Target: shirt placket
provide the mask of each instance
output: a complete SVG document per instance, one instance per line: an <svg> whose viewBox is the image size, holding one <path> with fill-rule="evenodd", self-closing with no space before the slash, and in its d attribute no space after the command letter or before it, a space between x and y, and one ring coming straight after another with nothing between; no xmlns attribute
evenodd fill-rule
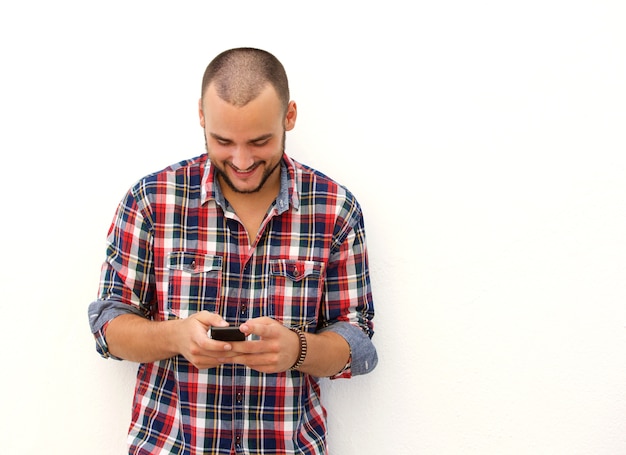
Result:
<svg viewBox="0 0 626 455"><path fill-rule="evenodd" d="M236 305L232 305L236 310L236 314L231 313L227 308L228 315L233 317L238 325L257 313L250 307L254 303L255 283L262 281L259 277L254 276L256 272L255 263L255 254L258 244L264 237L263 233L267 227L272 217L276 215L276 210L272 208L264 220L257 236L251 248L248 242L248 236L242 224L234 219L228 221L235 221L234 225L230 223L229 235L236 235L238 241L232 241L231 245L235 244L239 247L237 252L233 252L236 256L240 272L239 277ZM233 445L236 453L245 453L245 424L246 404L250 400L246 395L249 391L248 377L245 366L240 365L233 365Z"/></svg>

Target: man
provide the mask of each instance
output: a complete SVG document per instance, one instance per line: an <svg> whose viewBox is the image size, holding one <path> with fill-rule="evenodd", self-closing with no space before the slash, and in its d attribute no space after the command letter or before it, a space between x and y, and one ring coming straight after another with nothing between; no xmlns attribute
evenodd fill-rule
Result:
<svg viewBox="0 0 626 455"><path fill-rule="evenodd" d="M374 316L362 212L352 193L325 176L285 155L285 135L296 125L297 107L291 99L284 67L273 55L257 49L241 48L223 52L210 63L203 78L199 114L206 141L206 154L177 164L143 178L133 186L119 205L107 239L107 257L102 269L99 298L89 306L90 324L101 356L138 362L139 367L129 435L129 454L324 454L326 450L326 412L320 402L319 377L346 378L372 371L378 360L372 341ZM212 329L229 326L247 338L243 341L223 341L212 338Z"/></svg>

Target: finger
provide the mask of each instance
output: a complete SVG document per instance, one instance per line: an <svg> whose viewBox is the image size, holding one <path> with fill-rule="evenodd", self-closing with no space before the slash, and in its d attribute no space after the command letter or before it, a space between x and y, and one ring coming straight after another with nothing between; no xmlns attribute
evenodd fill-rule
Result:
<svg viewBox="0 0 626 455"><path fill-rule="evenodd" d="M245 341L234 341L230 342L233 353L244 355L255 354L261 354L271 349L271 342L266 341L262 340L249 340Z"/></svg>
<svg viewBox="0 0 626 455"><path fill-rule="evenodd" d="M204 324L210 326L216 326L220 327L229 326L228 322L223 319L219 314L211 312L204 310L195 314L191 316L194 317Z"/></svg>
<svg viewBox="0 0 626 455"><path fill-rule="evenodd" d="M271 364L270 356L262 354L251 354L239 353L239 354L230 356L228 357L226 356L216 359L223 362L235 363L245 365L251 367L255 367L266 366Z"/></svg>
<svg viewBox="0 0 626 455"><path fill-rule="evenodd" d="M232 363L241 364L260 372L267 373L274 373L285 370L278 365L279 357L275 354L264 354L254 355L242 355L225 359L219 359L225 363Z"/></svg>
<svg viewBox="0 0 626 455"><path fill-rule="evenodd" d="M279 323L278 321L272 318L265 316L261 317L259 317L250 319L245 322L248 322L256 324L270 325Z"/></svg>
<svg viewBox="0 0 626 455"><path fill-rule="evenodd" d="M280 323L270 318L258 318L247 321L240 326L240 330L248 335L252 334L258 336L262 338L269 337L276 334L277 330L275 329L283 327Z"/></svg>
<svg viewBox="0 0 626 455"><path fill-rule="evenodd" d="M203 347L211 356L216 357L224 354L224 352L229 352L233 350L232 342L227 342L218 340L214 340L208 337L203 342Z"/></svg>

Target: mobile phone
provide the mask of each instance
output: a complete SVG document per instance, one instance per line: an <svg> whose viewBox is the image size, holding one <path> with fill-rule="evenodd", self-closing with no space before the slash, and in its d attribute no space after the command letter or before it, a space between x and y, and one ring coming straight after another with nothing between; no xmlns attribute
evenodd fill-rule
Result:
<svg viewBox="0 0 626 455"><path fill-rule="evenodd" d="M226 327L211 327L210 331L212 339L223 341L245 341L245 334L239 330L239 326L228 326Z"/></svg>

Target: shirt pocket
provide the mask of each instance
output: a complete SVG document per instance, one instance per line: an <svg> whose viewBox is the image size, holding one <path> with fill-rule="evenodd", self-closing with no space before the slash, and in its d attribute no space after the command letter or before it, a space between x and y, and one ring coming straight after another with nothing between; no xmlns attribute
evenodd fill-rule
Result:
<svg viewBox="0 0 626 455"><path fill-rule="evenodd" d="M280 259L270 261L270 284L269 311L272 317L287 326L300 328L306 330L312 325L316 325L322 293L324 263L315 261L293 260Z"/></svg>
<svg viewBox="0 0 626 455"><path fill-rule="evenodd" d="M170 318L186 318L192 314L204 310L216 313L219 298L221 293L222 257L191 252L177 251L169 254L167 258L168 278L167 310Z"/></svg>

